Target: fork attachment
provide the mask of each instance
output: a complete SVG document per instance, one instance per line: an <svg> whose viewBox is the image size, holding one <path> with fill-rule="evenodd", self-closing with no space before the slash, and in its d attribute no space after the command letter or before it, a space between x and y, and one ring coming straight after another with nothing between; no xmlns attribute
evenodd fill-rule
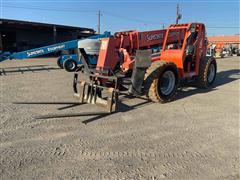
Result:
<svg viewBox="0 0 240 180"><path fill-rule="evenodd" d="M79 98L80 103L86 103L97 104L102 105L106 107L107 112L111 113L117 110L118 95L117 84L113 87L102 86L97 84L96 81L90 80L89 82L85 81L82 81L78 80L78 73L75 73L74 76L73 86L74 92L74 97L75 95L78 99ZM111 76L101 76L101 78L110 79L108 78L113 79L113 77ZM90 76L95 76L95 80L96 79L96 75L91 74ZM113 83L117 83L117 80ZM103 99L103 93L105 97Z"/></svg>

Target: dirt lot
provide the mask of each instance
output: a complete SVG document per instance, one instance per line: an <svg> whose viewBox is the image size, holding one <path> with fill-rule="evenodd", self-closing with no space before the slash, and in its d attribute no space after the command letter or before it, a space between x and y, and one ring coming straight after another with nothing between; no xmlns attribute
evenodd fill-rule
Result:
<svg viewBox="0 0 240 180"><path fill-rule="evenodd" d="M43 102L76 102L72 90L72 73L68 73L57 68L55 59L39 59L20 61L6 61L0 64L3 72L0 76L0 144L0 179L160 179L164 178L169 179L238 179L240 166L239 142L239 109L240 79L239 57L218 59L218 72L215 87L209 90L201 90L193 88L184 88L179 90L176 101L166 104L156 104L150 103L143 99L123 99L123 104L120 108L119 112L108 116L77 117L42 120L33 119L33 116L57 113L75 113L101 111L100 107L91 105L57 104L26 105L14 104L12 102L30 102L34 101Z"/></svg>

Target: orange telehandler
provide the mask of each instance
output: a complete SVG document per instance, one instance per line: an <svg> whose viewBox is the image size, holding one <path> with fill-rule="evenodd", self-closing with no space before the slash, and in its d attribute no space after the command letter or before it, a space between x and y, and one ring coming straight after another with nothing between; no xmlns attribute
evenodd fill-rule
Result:
<svg viewBox="0 0 240 180"><path fill-rule="evenodd" d="M167 102L173 100L180 80L189 81L194 81L197 86L202 88L206 88L212 85L216 76L217 67L216 60L211 57L206 57L206 51L207 45L205 28L204 24L198 23L170 25L166 30L161 30L142 32L132 31L124 32L120 32L111 37L101 39L101 46L96 67L91 68L88 63L88 60L83 49L79 49L80 54L84 57L83 67L76 72L74 76L74 82L73 84L75 95L80 98L80 102L101 103L105 103L110 113L116 110L119 93L126 91L131 95L136 96L146 95L151 100L155 102ZM87 75L88 80L82 81L78 80L78 76L83 73ZM104 90L110 91L110 96L103 98Z"/></svg>
<svg viewBox="0 0 240 180"><path fill-rule="evenodd" d="M119 32L110 37L101 39L101 45L97 65L93 67L90 65L87 54L83 48L79 48L78 53L79 57L82 61L82 66L78 68L74 75L73 85L74 95L78 97L80 105L82 103L104 104L107 110L106 114L116 112L119 101L119 95L123 94L137 97L145 95L150 101L165 103L174 99L180 81L189 82L194 81L195 85L201 88L207 88L213 84L216 76L217 67L216 60L212 57L206 57L207 41L205 35L205 26L201 23L190 23L186 24L178 24L170 25L167 29L142 32L135 31ZM52 115L41 116L36 118L51 118L96 115L103 115L99 112L91 113L72 114Z"/></svg>

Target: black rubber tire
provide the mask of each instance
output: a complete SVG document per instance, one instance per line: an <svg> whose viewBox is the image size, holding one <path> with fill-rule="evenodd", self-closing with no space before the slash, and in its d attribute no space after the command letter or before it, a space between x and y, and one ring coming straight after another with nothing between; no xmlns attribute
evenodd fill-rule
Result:
<svg viewBox="0 0 240 180"><path fill-rule="evenodd" d="M63 66L60 62L60 58L58 58L57 63L58 67L62 69L63 69Z"/></svg>
<svg viewBox="0 0 240 180"><path fill-rule="evenodd" d="M200 88L207 88L211 86L214 82L216 77L217 69L217 64L215 58L211 57L205 57L207 56L203 57L202 57L200 61L199 68L199 74L196 79L195 85ZM215 68L214 75L214 77L213 79L210 83L208 80L209 72L209 68L211 64L212 66L212 63Z"/></svg>
<svg viewBox="0 0 240 180"><path fill-rule="evenodd" d="M77 65L75 61L71 59L66 59L68 60L64 61L63 66L65 70L69 72L73 72L77 69Z"/></svg>
<svg viewBox="0 0 240 180"><path fill-rule="evenodd" d="M147 70L145 75L144 86L146 96L152 101L155 102L165 103L171 101L175 98L176 92L178 85L178 73L177 68L175 64L171 62L161 61L156 61L158 62L153 62L149 68ZM169 95L164 95L161 91L159 87L159 83L165 71L172 71L174 74L175 78L175 82L174 87Z"/></svg>

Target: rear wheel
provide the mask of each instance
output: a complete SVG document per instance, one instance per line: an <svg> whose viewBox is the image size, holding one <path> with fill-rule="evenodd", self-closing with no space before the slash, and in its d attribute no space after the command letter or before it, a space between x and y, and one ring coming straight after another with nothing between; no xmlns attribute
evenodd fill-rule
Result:
<svg viewBox="0 0 240 180"><path fill-rule="evenodd" d="M177 68L175 64L171 62L160 61L158 62L153 62L149 68L148 68L146 73L145 76L145 80L144 85L146 96L151 100L155 102L159 102L163 103L168 102L174 99L176 93L178 82L178 77Z"/></svg>
<svg viewBox="0 0 240 180"><path fill-rule="evenodd" d="M69 72L72 72L76 70L77 66L76 62L75 61L71 59L67 59L63 64L64 69Z"/></svg>
<svg viewBox="0 0 240 180"><path fill-rule="evenodd" d="M196 81L196 86L202 88L207 88L211 86L214 82L216 77L217 67L216 60L214 58L210 57L203 57L200 61L199 74Z"/></svg>

